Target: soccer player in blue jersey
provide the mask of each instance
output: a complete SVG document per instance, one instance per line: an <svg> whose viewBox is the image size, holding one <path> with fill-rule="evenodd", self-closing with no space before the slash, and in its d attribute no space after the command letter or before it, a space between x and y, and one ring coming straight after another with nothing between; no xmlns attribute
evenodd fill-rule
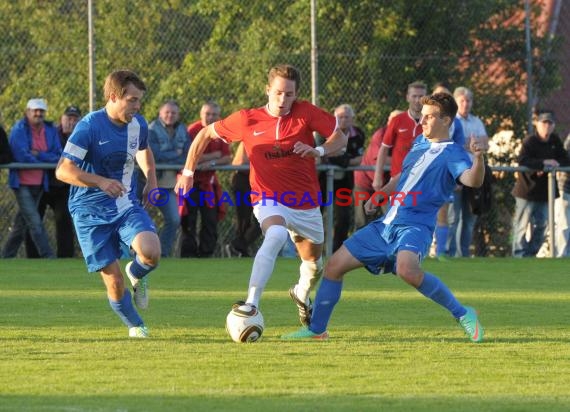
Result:
<svg viewBox="0 0 570 412"><path fill-rule="evenodd" d="M135 304L140 309L148 308L148 288L146 276L157 266L161 254L160 243L154 224L137 199L136 188L135 159L146 176L147 184L144 189L144 199L148 199L148 193L157 187L154 158L147 141L148 131L147 121L139 113L146 85L133 71L119 70L109 74L105 81L104 92L107 102L104 108L90 113L79 122L66 145L56 171L56 178L72 185L69 200L69 206L79 241L89 272L100 272L107 291L110 306L129 329L129 337L142 338L148 337L148 331L132 302L130 290L124 286L124 279L119 262L121 255L121 243L131 247L135 254L133 260L126 265L125 271L133 287Z"/></svg>
<svg viewBox="0 0 570 412"><path fill-rule="evenodd" d="M457 106L452 96L443 92L422 98L422 123L425 140L418 138L404 161L403 168L396 190L398 197L385 215L357 232L342 245L327 262L323 279L317 293L309 326L288 335L284 335L282 339L328 339L326 328L334 308L340 297L344 276L347 272L363 266L373 274L378 274L384 269L394 268L397 275L424 295L447 309L463 328L472 342L480 342L483 338L483 329L473 308L462 305L439 278L421 269L421 261L427 255L432 239L437 213L441 205L446 202L458 182L469 187L480 187L484 179L483 146L479 141L470 142L474 157L472 162L465 149L450 139L449 132L457 111Z"/></svg>

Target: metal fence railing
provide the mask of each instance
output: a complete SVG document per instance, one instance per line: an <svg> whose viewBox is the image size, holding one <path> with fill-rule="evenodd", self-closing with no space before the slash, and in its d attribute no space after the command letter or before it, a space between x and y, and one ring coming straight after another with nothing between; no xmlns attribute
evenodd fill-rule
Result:
<svg viewBox="0 0 570 412"><path fill-rule="evenodd" d="M491 166L494 178L493 183L493 206L488 210L483 211L478 218L471 246L471 254L477 256L488 256L503 257L511 255L511 238L512 220L514 209L514 198L510 193L515 181L515 173L530 170L523 167L499 166ZM30 168L29 164L12 163L7 165L0 165L0 185L3 189L4 196L0 197L0 248L4 243L18 208L15 199L7 185L7 168ZM214 256L219 257L224 256L224 246L233 239L235 229L235 211L232 207L228 207L226 217L218 223L218 245ZM570 167L561 167L547 170L550 185L549 200L548 233L554 233L554 197L555 173L560 172L570 172ZM323 215L325 226L325 255L330 256L332 248L334 208L326 204L323 208ZM242 170L245 166L222 166L215 168L223 188L229 192L231 177L235 170ZM318 170L327 175L327 192L332 192L334 171L341 169L337 166L325 165L319 165ZM55 245L55 229L53 223L53 215L49 207L43 219L51 241ZM555 236L548 236L544 246L543 256L554 256ZM162 224L162 217L156 207L149 207L149 213L159 229ZM157 169L178 169L183 166L163 165L157 165ZM53 168L54 164L34 164L32 168ZM344 169L347 170L372 170L372 167L360 166ZM21 246L18 257L25 257L24 247ZM80 250L76 249L76 255L80 256Z"/></svg>

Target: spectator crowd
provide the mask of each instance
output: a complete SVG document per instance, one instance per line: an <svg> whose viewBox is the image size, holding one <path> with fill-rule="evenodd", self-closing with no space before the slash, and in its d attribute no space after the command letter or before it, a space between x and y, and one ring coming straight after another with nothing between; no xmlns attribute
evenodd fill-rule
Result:
<svg viewBox="0 0 570 412"><path fill-rule="evenodd" d="M198 162L190 195L179 202L173 191L189 150L201 129L222 119L222 108L214 101L205 101L199 110L199 119L188 123L183 121L187 114L174 100L165 100L148 126L148 140L157 164L157 183L162 190L153 201L162 220L158 229L162 257L202 258L215 256L242 257L256 256L262 232L254 217L251 205L237 200L250 190L249 154L241 142L231 144L220 139L209 141ZM10 219L11 223L1 245L1 258L24 256L30 258L66 258L77 256L77 240L68 208L69 184L61 182L50 168L33 169L34 164L57 164L68 140L84 113L78 105L72 103L60 114L56 122L48 120L48 102L42 97L31 97L26 104L23 117L10 127L0 125L0 164L28 163L26 168L9 168L7 181L17 205ZM358 115L350 104L342 103L329 111L337 120L338 127L349 138L346 148L337 153L329 153L315 162L335 166L332 192L327 192L327 172L320 172L319 181L324 207L333 206L332 233L325 233L333 239L333 251L337 250L352 233L385 213L386 205L368 214L362 201L339 202L339 189L356 194L384 191L391 180L399 177L403 160L414 141L422 135L420 99L428 93L428 87L419 80L408 85L406 96L407 107L395 107L386 121L379 121L378 128L368 137L358 123ZM514 258L538 256L547 236L553 236L556 258L570 255L570 180L566 172L556 172L555 233L548 234L548 173L551 168L570 166L570 138L563 140L556 131L556 116L553 110L536 110L533 120L533 133L523 139L520 153L516 154L518 165L528 169L517 173L512 191L515 206L512 216L511 253ZM487 215L493 206L493 174L486 164L485 184L479 189L464 187L458 182L454 193L439 211L431 254L441 260L457 257L485 256L490 253L488 243L493 231L488 225ZM484 120L473 113L475 95L468 87L460 86L452 90L444 83L434 86L433 92L445 91L454 97L458 110L450 138L469 150L471 140L488 146L489 137ZM225 184L231 196L229 203L217 167L225 165L240 166ZM218 224L229 216L233 216L233 228L229 236L220 237ZM44 220L48 207L51 211L54 240L50 240ZM281 252L282 257L296 254L289 239ZM201 201L210 193L215 195L212 202ZM139 190L145 184L142 172L139 176ZM232 200L235 207L234 213L227 213ZM367 170L352 170L359 166L367 166ZM317 134L315 146L321 141Z"/></svg>

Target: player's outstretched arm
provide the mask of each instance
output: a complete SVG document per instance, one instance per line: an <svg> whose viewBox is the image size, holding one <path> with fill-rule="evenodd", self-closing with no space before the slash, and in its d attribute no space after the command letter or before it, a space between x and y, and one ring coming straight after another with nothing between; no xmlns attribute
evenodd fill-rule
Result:
<svg viewBox="0 0 570 412"><path fill-rule="evenodd" d="M340 153L345 150L348 140L348 136L343 133L340 129L336 129L326 140L327 141L317 148L315 148L305 143L299 141L294 144L294 152L302 157L310 156L315 158L336 153Z"/></svg>
<svg viewBox="0 0 570 412"><path fill-rule="evenodd" d="M322 145L325 150L325 154L336 153L336 152L340 153L345 151L348 141L348 136L339 129L336 129L326 140Z"/></svg>
<svg viewBox="0 0 570 412"><path fill-rule="evenodd" d="M473 164L471 168L463 172L459 178L459 180L463 185L476 188L480 187L483 184L485 172L484 156L485 148L484 144L475 141L471 141L470 145L471 151L474 155Z"/></svg>
<svg viewBox="0 0 570 412"><path fill-rule="evenodd" d="M185 194L189 192L193 187L194 173L201 157L211 140L218 138L211 124L201 129L192 142L186 160L183 172L178 179L174 189L175 193L179 193L180 189Z"/></svg>
<svg viewBox="0 0 570 412"><path fill-rule="evenodd" d="M381 190L385 183L383 180L384 174L384 168L386 164L388 156L389 151L390 147L381 144L380 148L378 152L377 157L374 174L374 177L372 185L374 190L377 191Z"/></svg>
<svg viewBox="0 0 570 412"><path fill-rule="evenodd" d="M388 183L379 189L375 191L365 204L364 209L366 214L370 215L374 214L381 203L385 200L384 197L389 196L394 192L398 184L400 179L401 173L391 178Z"/></svg>

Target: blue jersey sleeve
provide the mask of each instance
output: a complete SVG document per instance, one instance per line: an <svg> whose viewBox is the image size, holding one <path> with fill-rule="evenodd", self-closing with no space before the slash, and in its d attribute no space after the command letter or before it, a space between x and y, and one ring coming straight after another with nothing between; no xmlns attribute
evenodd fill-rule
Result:
<svg viewBox="0 0 570 412"><path fill-rule="evenodd" d="M72 134L68 140L63 151L62 156L71 160L79 166L84 160L88 152L91 140L90 127L89 123L87 121L81 120L76 126Z"/></svg>
<svg viewBox="0 0 570 412"><path fill-rule="evenodd" d="M455 144L453 150L459 152L454 155L449 157L448 163L448 169L451 174L456 181L466 169L471 168L472 162L467 152L463 148L462 146Z"/></svg>

